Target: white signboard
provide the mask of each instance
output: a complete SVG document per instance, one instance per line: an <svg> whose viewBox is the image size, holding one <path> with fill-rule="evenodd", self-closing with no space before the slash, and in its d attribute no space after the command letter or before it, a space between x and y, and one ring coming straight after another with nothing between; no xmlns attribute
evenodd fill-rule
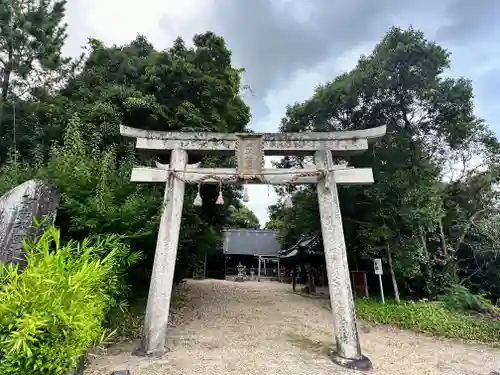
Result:
<svg viewBox="0 0 500 375"><path fill-rule="evenodd" d="M380 258L376 258L378 259L374 259L374 270L376 275L383 275L383 273L382 262Z"/></svg>

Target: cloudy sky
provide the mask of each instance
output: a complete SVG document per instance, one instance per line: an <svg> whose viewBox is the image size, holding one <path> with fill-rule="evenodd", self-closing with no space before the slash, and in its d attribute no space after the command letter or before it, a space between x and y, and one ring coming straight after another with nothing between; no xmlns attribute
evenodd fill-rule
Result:
<svg viewBox="0 0 500 375"><path fill-rule="evenodd" d="M168 47L178 35L189 41L194 34L210 30L224 37L232 51L234 64L246 69L245 82L251 86L253 94L246 97L254 115L250 127L257 131L276 131L287 104L308 99L314 87L331 79L354 66L360 54L367 54L392 25L407 27L411 25L424 31L428 38L436 40L452 52L452 76L464 76L473 80L478 115L485 119L496 132L500 132L500 0L376 0L175 0L144 0L138 1L116 0L68 0L69 39L66 48L66 53L77 54L89 35L109 43L128 43L138 34L143 34L158 48ZM277 201L274 192L265 186L251 186L249 207L256 213L263 225L267 220L267 207Z"/></svg>

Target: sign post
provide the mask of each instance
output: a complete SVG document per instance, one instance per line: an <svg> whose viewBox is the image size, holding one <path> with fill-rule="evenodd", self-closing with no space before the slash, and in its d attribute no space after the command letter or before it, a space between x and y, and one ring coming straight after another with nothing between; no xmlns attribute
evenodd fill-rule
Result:
<svg viewBox="0 0 500 375"><path fill-rule="evenodd" d="M376 275L378 275L380 289L381 295L382 303L385 304L385 300L383 287L382 278L383 273L382 262L380 258L376 258L373 262L374 262L374 270Z"/></svg>

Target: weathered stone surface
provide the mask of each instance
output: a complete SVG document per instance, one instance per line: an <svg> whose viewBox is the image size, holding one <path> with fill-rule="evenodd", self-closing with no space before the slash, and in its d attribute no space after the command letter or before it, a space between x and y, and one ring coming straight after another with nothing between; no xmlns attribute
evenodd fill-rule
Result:
<svg viewBox="0 0 500 375"><path fill-rule="evenodd" d="M374 128L360 130L346 131L320 132L277 133L235 133L189 132L173 132L138 129L121 125L120 130L121 135L132 138L163 139L172 140L206 141L210 142L231 141L236 141L242 136L262 136L265 141L289 141L328 140L350 140L362 138L372 141L382 138L386 132L386 126L381 126Z"/></svg>
<svg viewBox="0 0 500 375"><path fill-rule="evenodd" d="M327 172L331 174L318 183L317 190L326 265L327 271L331 306L334 317L334 329L336 341L336 352L330 356L334 362L348 368L360 370L368 370L372 367L370 362L366 357L362 356L356 321L356 317L349 272L346 248L343 230L342 220L336 182L331 172ZM315 163L320 168L329 169L334 165L331 154L325 150L316 152Z"/></svg>
<svg viewBox="0 0 500 375"><path fill-rule="evenodd" d="M28 236L36 234L33 217L36 217L38 221L43 221L44 225L53 223L55 218L60 199L60 195L57 190L38 180L29 180L11 190L0 198L0 262L19 264L21 268L23 264L24 251L22 245L22 241Z"/></svg>
<svg viewBox="0 0 500 375"><path fill-rule="evenodd" d="M386 132L386 126L381 126L376 128L351 131L283 133L251 133L252 138L259 137L263 154L277 156L290 155L299 156L312 155L316 150L323 149L329 150L336 155L344 155L348 153L359 153L367 150L369 144L381 138ZM192 154L234 155L243 137L250 137L249 133L211 133L201 132L195 133L155 131L131 128L122 125L119 132L124 136L136 139L136 148L144 150L164 151L180 148Z"/></svg>
<svg viewBox="0 0 500 375"><path fill-rule="evenodd" d="M259 177L252 179L240 179L238 170L233 168L186 168L185 170L175 172L175 175L187 183L221 184L268 184L273 185L296 184L315 184L324 178L323 174L324 169L284 169L280 170L274 169L263 169ZM363 184L371 184L374 182L372 168L351 168L341 167L344 169L332 170L331 171L337 184L354 184L358 185ZM164 182L168 180L170 169L168 165L163 168L135 167L132 171L131 182L151 182L155 183Z"/></svg>
<svg viewBox="0 0 500 375"><path fill-rule="evenodd" d="M179 179L172 177L166 183L164 198L164 206L161 215L149 292L144 323L144 333L142 350L136 354L157 355L162 355L169 349L165 347L166 343L170 303L177 253L179 235L184 197L185 183ZM172 151L171 162L172 168L184 169L188 161L187 153L179 148Z"/></svg>

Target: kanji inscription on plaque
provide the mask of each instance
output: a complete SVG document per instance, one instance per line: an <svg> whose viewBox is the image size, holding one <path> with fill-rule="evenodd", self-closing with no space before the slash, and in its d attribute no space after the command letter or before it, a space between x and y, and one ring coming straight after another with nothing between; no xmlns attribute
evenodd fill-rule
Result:
<svg viewBox="0 0 500 375"><path fill-rule="evenodd" d="M263 140L263 136L250 134L248 135L238 135L238 139L236 151L237 161L237 167L240 177L249 179L256 178L261 173L264 163Z"/></svg>

